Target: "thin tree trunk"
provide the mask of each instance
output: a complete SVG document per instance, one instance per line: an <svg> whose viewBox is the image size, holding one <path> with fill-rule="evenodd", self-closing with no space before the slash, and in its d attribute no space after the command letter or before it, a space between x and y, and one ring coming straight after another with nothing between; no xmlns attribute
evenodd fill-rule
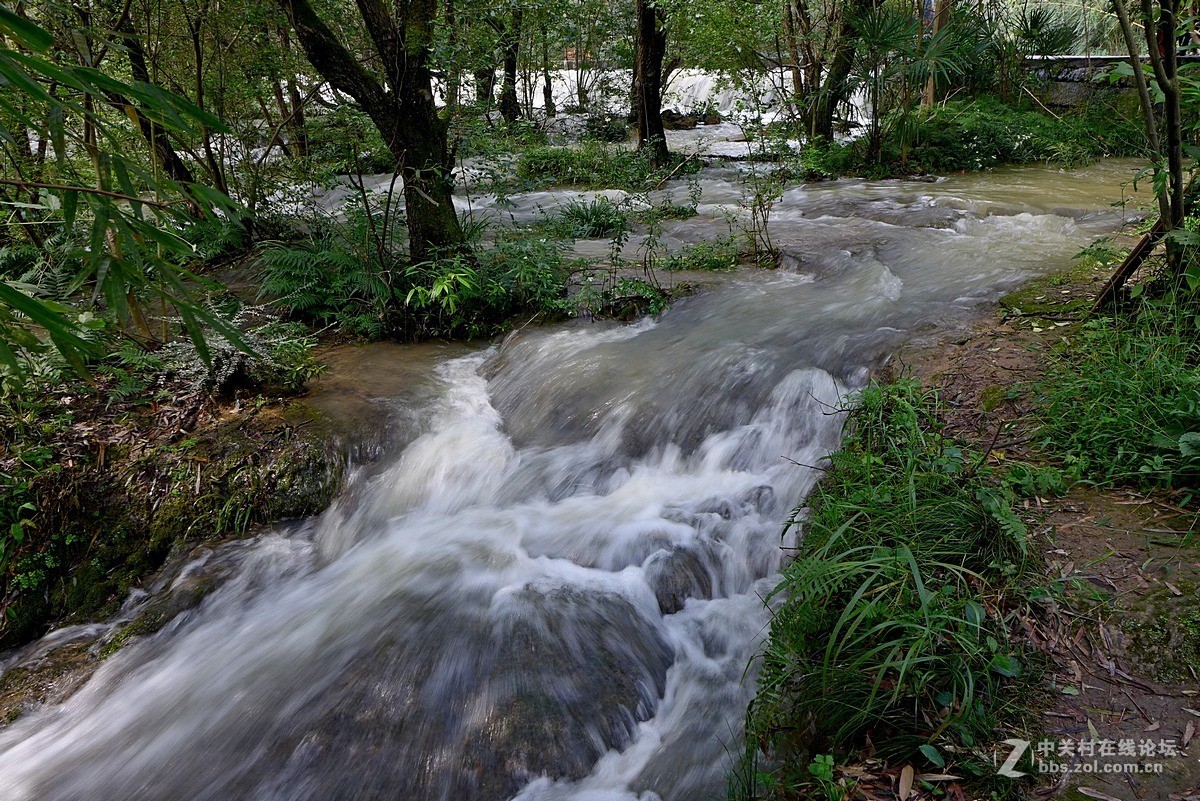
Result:
<svg viewBox="0 0 1200 801"><path fill-rule="evenodd" d="M1113 7L1119 22L1123 37L1129 56L1129 60L1146 130L1147 142L1151 151L1157 155L1161 154L1155 111L1149 91L1148 83L1139 56L1139 51L1124 0L1113 0ZM1164 193L1156 193L1161 219L1165 220L1170 217L1170 198Z"/></svg>
<svg viewBox="0 0 1200 801"><path fill-rule="evenodd" d="M553 86L549 53L549 41L546 29L542 27L540 31L542 40L541 45L542 57L543 85L542 89L545 113L548 120L556 115L556 111L553 92Z"/></svg>
<svg viewBox="0 0 1200 801"><path fill-rule="evenodd" d="M309 146L304 101L293 73L289 72L285 80L289 109L286 117L290 143L293 154L296 159L307 160L309 153ZM280 27L281 45L285 52L290 54L292 50L291 38L286 27Z"/></svg>
<svg viewBox="0 0 1200 801"><path fill-rule="evenodd" d="M936 36L940 30L948 24L953 4L953 0L937 0L935 13L932 25L932 35ZM932 73L927 79L922 100L922 106L926 108L932 108L937 100L936 82Z"/></svg>
<svg viewBox="0 0 1200 801"><path fill-rule="evenodd" d="M166 175L172 180L183 183L193 183L195 179L191 170L178 154L171 142L165 129L155 124L140 113L124 98L114 97L124 108L131 109L141 133L153 150L156 159ZM144 83L151 83L149 71L142 42L130 27L123 27L120 31L133 78Z"/></svg>
<svg viewBox="0 0 1200 801"><path fill-rule="evenodd" d="M1150 0L1141 0L1142 13L1145 19L1145 33L1150 61L1160 88L1164 96L1164 111L1166 131L1166 152L1168 164L1168 193L1170 210L1163 222L1167 232L1181 225L1184 214L1184 199L1180 95L1177 71L1175 34L1177 3L1173 0L1160 0L1156 22Z"/></svg>
<svg viewBox="0 0 1200 801"><path fill-rule="evenodd" d="M495 93L496 76L494 65L486 68L477 69L472 73L476 96L476 103L486 116L491 111Z"/></svg>
<svg viewBox="0 0 1200 801"><path fill-rule="evenodd" d="M509 124L515 123L520 118L520 106L517 93L517 76L522 32L523 12L519 5L513 6L508 24L504 26L502 37L503 63L503 78L500 101L500 109L502 117Z"/></svg>
<svg viewBox="0 0 1200 801"><path fill-rule="evenodd" d="M881 0L854 0L844 11L829 68L821 89L817 94L812 117L812 135L814 139L832 140L834 136L834 119L838 105L846 100L848 80L852 70L857 48L857 38L854 28L856 17L877 6Z"/></svg>

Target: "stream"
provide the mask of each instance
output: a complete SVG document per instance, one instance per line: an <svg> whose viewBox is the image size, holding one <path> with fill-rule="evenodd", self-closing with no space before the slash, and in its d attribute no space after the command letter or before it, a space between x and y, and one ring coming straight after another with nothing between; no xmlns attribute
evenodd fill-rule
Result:
<svg viewBox="0 0 1200 801"><path fill-rule="evenodd" d="M418 390L379 406L378 425L398 426L390 455L360 473L327 513L220 549L222 583L200 606L116 653L69 699L0 728L0 801L336 801L341 799L679 801L721 798L755 677L748 667L769 622L762 600L778 581L782 524L820 476L814 467L838 442L844 400L903 340L941 336L1025 279L1064 266L1091 238L1115 230L1130 213L1114 207L1137 165L1111 160L1082 169L1010 168L929 183L849 180L790 188L771 211L771 232L784 268L734 273L654 318L628 324L586 322L522 330L492 348L425 348L415 369L397 345L358 369L365 378L404 370ZM706 170L697 218L667 224L667 245L728 233L726 215L742 198L735 167ZM552 192L513 200L503 212L516 217L557 201Z"/></svg>

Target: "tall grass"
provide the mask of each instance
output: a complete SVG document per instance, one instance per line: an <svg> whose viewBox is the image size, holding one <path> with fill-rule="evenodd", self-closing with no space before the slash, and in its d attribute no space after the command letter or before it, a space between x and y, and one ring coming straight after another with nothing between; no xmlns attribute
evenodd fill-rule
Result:
<svg viewBox="0 0 1200 801"><path fill-rule="evenodd" d="M1009 641L1003 617L1028 562L1028 531L1012 510L1016 482L984 466L984 455L961 447L940 433L936 397L907 380L862 391L847 425L847 439L805 509L788 524L802 526L803 537L772 598L781 602L773 618L757 695L748 714L747 755L739 773L740 796L758 796L765 787L809 790L815 773L804 768L816 754L846 756L869 744L883 758L939 767L954 760L967 769L972 751L997 740L996 728L1010 713L1014 688L1028 686L1022 650Z"/></svg>

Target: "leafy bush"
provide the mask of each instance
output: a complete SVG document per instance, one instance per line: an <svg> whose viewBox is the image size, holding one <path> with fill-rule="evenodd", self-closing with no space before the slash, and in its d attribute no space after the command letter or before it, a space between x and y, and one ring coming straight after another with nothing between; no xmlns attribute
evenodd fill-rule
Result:
<svg viewBox="0 0 1200 801"><path fill-rule="evenodd" d="M604 116L594 115L587 117L583 135L585 139L609 143L620 143L629 140L629 124L624 118L616 116Z"/></svg>
<svg viewBox="0 0 1200 801"><path fill-rule="evenodd" d="M322 110L308 119L307 133L310 154L316 164L336 173L358 173L367 174L392 172L396 163L395 157L391 154L378 130L365 113L347 104L338 104L330 108Z"/></svg>
<svg viewBox="0 0 1200 801"><path fill-rule="evenodd" d="M659 315L670 305L671 296L666 290L643 279L626 277L616 280L612 285L597 291L590 287L586 289L581 298L582 304L591 314L626 321L645 315Z"/></svg>
<svg viewBox="0 0 1200 801"><path fill-rule="evenodd" d="M1165 298L1146 300L1136 312L1126 316L1097 319L1085 323L1071 342L1062 349L1037 387L1042 448L1061 459L1074 476L1104 483L1127 483L1143 487L1196 486L1200 479L1200 340L1195 336L1199 310L1192 299L1173 294Z"/></svg>
<svg viewBox="0 0 1200 801"><path fill-rule="evenodd" d="M884 758L944 762L952 752L965 764L972 749L989 743L1024 672L1018 649L1009 643L1001 612L1027 561L1027 530L1011 508L1016 495L1006 477L986 471L982 455L966 450L939 433L936 399L910 380L863 390L847 423L847 438L809 502L802 523L798 513L788 525L803 525L803 539L773 596L785 599L773 618L758 693L748 716L748 759L755 760L760 747L783 774L780 781L801 784L809 780L800 769L813 754L847 754L869 742Z"/></svg>
<svg viewBox="0 0 1200 801"><path fill-rule="evenodd" d="M493 334L514 316L529 313L555 317L565 314L566 274L559 243L544 238L522 237L413 265L394 250L395 245L371 246L361 218L350 217L344 224L324 224L307 241L266 243L258 257L263 274L263 297L268 297L295 318L320 325L336 327L352 335L372 339L391 337L414 339L441 336L480 336Z"/></svg>
<svg viewBox="0 0 1200 801"><path fill-rule="evenodd" d="M685 245L674 252L669 254L656 266L668 271L703 270L718 271L735 269L741 261L741 254L736 240L732 238L715 239Z"/></svg>

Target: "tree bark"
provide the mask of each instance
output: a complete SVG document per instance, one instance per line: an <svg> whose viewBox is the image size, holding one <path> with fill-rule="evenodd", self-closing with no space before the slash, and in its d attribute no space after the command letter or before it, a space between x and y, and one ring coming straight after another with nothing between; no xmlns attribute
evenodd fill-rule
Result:
<svg viewBox="0 0 1200 801"><path fill-rule="evenodd" d="M1156 114L1149 91L1148 83L1139 56L1139 51L1124 0L1111 0L1117 17L1128 53L1134 81L1137 90L1149 147L1156 156L1160 155L1160 143L1157 130ZM1170 217L1170 199L1165 193L1156 193L1161 219L1165 220Z"/></svg>
<svg viewBox="0 0 1200 801"><path fill-rule="evenodd" d="M832 140L834 135L834 122L837 106L846 100L847 84L852 70L857 49L857 38L854 26L857 17L877 6L881 0L854 0L844 11L830 66L814 104L811 133L814 139Z"/></svg>
<svg viewBox="0 0 1200 801"><path fill-rule="evenodd" d="M126 108L131 109L141 133L153 150L156 159L167 176L172 180L182 183L193 183L195 179L191 170L178 154L171 142L165 129L156 125L139 112L128 100L119 96L113 99ZM150 75L142 43L131 28L126 25L119 31L127 55L133 79L145 83L150 83Z"/></svg>
<svg viewBox="0 0 1200 801"><path fill-rule="evenodd" d="M518 66L522 33L523 11L518 4L512 8L508 23L504 26L501 38L503 57L503 77L500 100L500 111L505 123L513 124L520 118L520 107L517 91Z"/></svg>
<svg viewBox="0 0 1200 801"><path fill-rule="evenodd" d="M634 76L634 109L637 121L638 139L638 150L649 154L650 162L656 167L664 166L670 161L661 114L661 106L663 87L663 64L667 41L667 33L665 25L665 12L652 0L636 0L636 46Z"/></svg>
<svg viewBox="0 0 1200 801"><path fill-rule="evenodd" d="M542 92L545 112L547 119L552 118L556 115L549 52L549 43L547 31L543 25L541 29L541 41L543 81Z"/></svg>
<svg viewBox="0 0 1200 801"><path fill-rule="evenodd" d="M940 30L948 24L954 0L936 0L936 8L931 31L932 35L936 36ZM937 100L937 88L934 76L930 75L927 79L922 98L922 108L932 108Z"/></svg>
<svg viewBox="0 0 1200 801"><path fill-rule="evenodd" d="M411 261L422 262L448 252L460 252L466 244L452 201L453 154L448 143L447 124L437 115L432 88L432 75L427 59L432 42L432 29L437 9L436 0L410 0L398 4L393 14L383 0L357 0L357 6L385 74L386 87L349 52L307 0L279 0L312 66L336 89L352 97L379 130L395 160L396 170L403 178Z"/></svg>

